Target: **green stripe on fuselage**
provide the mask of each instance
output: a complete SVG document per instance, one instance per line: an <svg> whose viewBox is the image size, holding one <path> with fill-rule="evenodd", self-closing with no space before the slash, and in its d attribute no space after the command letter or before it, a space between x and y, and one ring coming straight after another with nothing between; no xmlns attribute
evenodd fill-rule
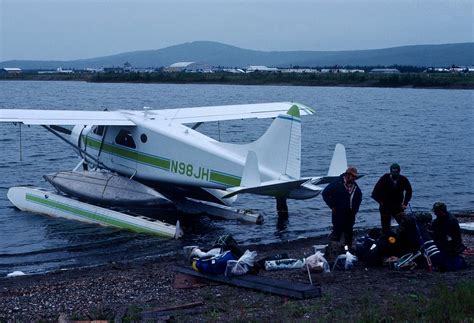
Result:
<svg viewBox="0 0 474 323"><path fill-rule="evenodd" d="M150 165L161 168L166 170L170 170L170 164L171 164L169 159L162 158L141 153L123 148L104 142L102 146L102 150L112 154L138 162ZM94 139L88 137L85 144L95 149L100 149L101 142Z"/></svg>
<svg viewBox="0 0 474 323"><path fill-rule="evenodd" d="M102 150L111 154L117 155L117 156L129 159L148 165L158 167L162 169L170 171L171 163L170 159L163 158L149 155L145 154L119 147L115 145L103 142L102 146ZM221 184L232 186L239 186L241 181L240 177L222 173L211 169L210 177L209 181ZM87 146L89 146L94 149L100 149L101 145L100 141L88 137L84 139Z"/></svg>
<svg viewBox="0 0 474 323"><path fill-rule="evenodd" d="M104 216L100 214L91 212L77 207L72 206L59 202L37 196L30 194L26 194L26 200L35 203L52 208L72 214L81 217L93 220L102 223L121 228L130 230L135 232L148 233L165 237L170 237L170 235L163 234L156 231L150 230L146 228L141 226L120 221Z"/></svg>
<svg viewBox="0 0 474 323"><path fill-rule="evenodd" d="M226 184L232 186L240 186L241 178L230 175L225 174L211 170L210 179L211 181Z"/></svg>

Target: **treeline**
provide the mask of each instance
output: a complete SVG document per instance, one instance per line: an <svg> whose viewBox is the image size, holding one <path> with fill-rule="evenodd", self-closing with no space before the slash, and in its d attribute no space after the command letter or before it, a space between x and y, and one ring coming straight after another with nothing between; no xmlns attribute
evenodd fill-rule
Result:
<svg viewBox="0 0 474 323"><path fill-rule="evenodd" d="M170 83L183 84L187 83L216 84L261 85L284 85L307 86L343 86L366 87L403 87L426 88L449 88L474 89L474 73L432 73L414 72L394 74L350 73L303 73L259 72L236 74L223 72L211 73L187 73L183 72L173 73L162 72L144 73L104 73L40 74L26 73L18 75L0 75L0 80L69 80L78 81L118 83L124 82L137 83Z"/></svg>
<svg viewBox="0 0 474 323"><path fill-rule="evenodd" d="M125 82L148 83L175 83L179 84L190 83L210 83L229 84L252 85L289 85L312 86L351 86L374 87L408 87L431 88L459 88L474 89L474 74L470 73L462 74L439 74L417 73L383 74L359 73L271 73L257 72L245 74L217 73L172 73L156 72L158 73L96 74L89 80L92 82Z"/></svg>

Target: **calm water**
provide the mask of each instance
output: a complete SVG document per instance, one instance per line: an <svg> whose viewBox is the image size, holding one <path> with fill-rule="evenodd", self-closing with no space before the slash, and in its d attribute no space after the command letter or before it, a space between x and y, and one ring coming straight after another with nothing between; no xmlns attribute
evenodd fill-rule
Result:
<svg viewBox="0 0 474 323"><path fill-rule="evenodd" d="M123 84L92 84L77 82L24 82L0 81L0 108L67 109L101 110L106 109L140 109L144 106L162 108L284 101L296 101L312 107L318 112L315 116L303 117L302 176L322 175L327 172L334 145L339 142L346 146L349 163L358 167L360 172L367 175L358 181L365 196L355 226L364 227L377 225L379 221L377 206L370 198L370 193L378 177L386 171L391 162L401 163L402 171L411 180L414 190L412 205L416 210L428 210L434 201L444 200L452 211L474 210L474 103L474 91L456 90L435 90L262 86ZM288 221L277 221L273 199L243 195L236 206L257 209L265 213L265 223L260 226L207 218L187 220L185 241L165 241L144 235L22 212L12 207L6 196L7 189L12 186L28 184L44 187L49 187L42 179L43 174L60 170L70 170L77 164L78 158L69 147L40 127L22 127L23 161L19 158L19 127L9 124L0 125L0 275L16 270L34 273L65 268L94 265L109 262L157 256L178 250L184 245L192 243L202 244L211 243L219 234L232 233L240 243L270 242L324 234L330 229L330 214L320 197L305 201L289 201L290 216ZM271 120L245 120L220 123L220 132L216 122L201 126L201 131L223 141L236 142L247 142L258 138L270 124Z"/></svg>

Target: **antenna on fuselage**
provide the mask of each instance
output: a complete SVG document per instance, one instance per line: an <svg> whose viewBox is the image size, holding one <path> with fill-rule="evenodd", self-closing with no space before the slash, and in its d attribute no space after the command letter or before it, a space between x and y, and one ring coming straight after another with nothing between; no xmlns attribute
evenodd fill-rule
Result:
<svg viewBox="0 0 474 323"><path fill-rule="evenodd" d="M147 119L148 117L148 113L150 109L150 107L145 106L143 107L144 113L144 118Z"/></svg>

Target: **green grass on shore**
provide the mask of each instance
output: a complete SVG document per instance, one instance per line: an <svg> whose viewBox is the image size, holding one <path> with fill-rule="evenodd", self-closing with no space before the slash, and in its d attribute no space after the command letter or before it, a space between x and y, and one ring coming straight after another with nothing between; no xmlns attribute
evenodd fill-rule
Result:
<svg viewBox="0 0 474 323"><path fill-rule="evenodd" d="M336 321L379 322L474 322L474 280L460 284L451 288L443 284L435 285L428 295L420 293L414 293L406 295L387 295L387 299L382 300L373 298L369 292L364 292L350 304L339 305L328 312L323 309L331 306L332 300L324 297L322 302L314 302L299 304L295 302L289 302L281 307L282 317L286 317L288 320L309 319L323 322Z"/></svg>
<svg viewBox="0 0 474 323"><path fill-rule="evenodd" d="M175 321L230 321L237 322L260 321L297 322L301 321L322 322L436 322L474 322L474 280L470 280L452 287L439 283L426 293L413 293L406 295L393 294L381 299L375 299L369 290L363 291L348 303L337 302L332 296L306 300L286 300L279 297L271 297L266 294L259 294L248 301L240 301L235 299L235 292L231 292L227 295L214 295L213 290L202 290L205 309L192 314L176 312L173 316ZM141 320L141 312L150 310L136 305L129 305L122 320L124 322L133 322ZM109 310L102 309L100 310L91 310L87 317L89 319L114 321L114 314ZM81 317L73 317L77 320Z"/></svg>

